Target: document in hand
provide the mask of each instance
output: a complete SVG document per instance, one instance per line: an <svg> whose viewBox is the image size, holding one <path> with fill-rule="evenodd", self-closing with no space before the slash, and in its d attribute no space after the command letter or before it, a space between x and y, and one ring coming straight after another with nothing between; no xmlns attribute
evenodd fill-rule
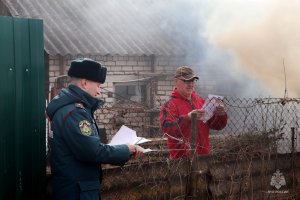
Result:
<svg viewBox="0 0 300 200"><path fill-rule="evenodd" d="M124 125L122 125L122 126L119 130L113 137L110 143L108 144L111 145L128 144L137 145L137 147L139 151L141 151L144 153L152 151L151 149L145 149L139 146L136 144L139 144L151 141L152 140L141 137L137 137L136 133L137 132L133 130Z"/></svg>
<svg viewBox="0 0 300 200"><path fill-rule="evenodd" d="M224 97L222 96L215 95L209 94L205 101L205 102L202 108L205 112L205 114L203 118L202 117L202 121L205 123L206 122L212 117L215 110L218 105L219 107L220 103L219 104L218 100L223 100Z"/></svg>
<svg viewBox="0 0 300 200"><path fill-rule="evenodd" d="M136 131L131 129L124 125L122 125L122 126L119 130L113 137L110 143L109 143L110 145L127 144L132 144L132 145L144 143L150 141L152 141L151 140L141 137L137 137L136 132Z"/></svg>

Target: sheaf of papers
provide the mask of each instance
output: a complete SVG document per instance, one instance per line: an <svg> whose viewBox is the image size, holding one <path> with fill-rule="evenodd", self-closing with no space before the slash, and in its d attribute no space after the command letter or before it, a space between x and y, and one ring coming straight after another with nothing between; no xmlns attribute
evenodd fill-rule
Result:
<svg viewBox="0 0 300 200"><path fill-rule="evenodd" d="M136 144L140 144L151 141L150 139L147 139L143 137L137 137L136 133L137 132L133 130L124 125L122 125L122 126L118 131L113 137L109 145L130 144L135 145L137 145L138 151L139 150L143 152L143 153L148 152L153 150L150 149L145 149L140 146L139 146Z"/></svg>
<svg viewBox="0 0 300 200"><path fill-rule="evenodd" d="M209 94L205 101L205 102L202 108L204 109L205 113L202 119L202 121L205 123L206 122L212 117L215 110L218 105L219 107L220 103L216 100L223 100L224 97L222 96L215 95Z"/></svg>

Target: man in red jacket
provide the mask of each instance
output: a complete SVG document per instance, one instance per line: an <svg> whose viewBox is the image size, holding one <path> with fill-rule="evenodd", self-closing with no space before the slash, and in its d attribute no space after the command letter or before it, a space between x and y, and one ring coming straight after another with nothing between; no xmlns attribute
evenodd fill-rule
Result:
<svg viewBox="0 0 300 200"><path fill-rule="evenodd" d="M191 156L191 117L192 113L196 113L197 120L196 153L198 154L209 154L210 150L209 137L209 129L221 130L226 126L228 118L221 101L216 108L212 116L208 121L202 120L205 114L203 107L205 100L197 96L194 87L195 82L199 79L191 68L186 66L183 66L176 69L175 76L174 75L176 88L173 91L169 99L162 105L160 113L160 123L163 133L168 136L167 143L170 155L170 159L174 159Z"/></svg>

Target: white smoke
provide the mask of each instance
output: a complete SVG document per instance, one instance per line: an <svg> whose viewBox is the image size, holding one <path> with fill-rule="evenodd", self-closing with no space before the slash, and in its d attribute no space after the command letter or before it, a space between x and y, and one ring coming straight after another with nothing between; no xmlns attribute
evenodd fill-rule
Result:
<svg viewBox="0 0 300 200"><path fill-rule="evenodd" d="M287 89L290 97L300 97L300 84L297 83L297 76L300 75L300 67L297 67L300 50L300 12L298 11L300 6L300 1L296 0L285 1L279 0L174 0L168 0L154 1L148 0L149 6L140 9L144 14L161 16L158 20L160 28L158 32L162 30L169 32L177 39L178 43L185 44L190 52L199 52L199 58L204 67L210 68L226 77L226 80L220 80L217 85L226 85L234 90L238 95L255 97L260 96L266 96L283 97L285 89L285 76L284 72L283 61L286 68ZM209 74L204 78L208 80L216 79L215 74ZM201 68L199 73L201 76Z"/></svg>
<svg viewBox="0 0 300 200"><path fill-rule="evenodd" d="M240 96L263 97L273 96L278 97L283 97L285 89L283 59L286 67L287 88L290 97L300 97L300 86L297 82L297 77L300 73L300 69L297 65L300 51L300 14L299 10L300 0L291 0L287 1L279 0L139 0L126 0L122 1L116 0L104 0L98 7L89 8L92 12L86 13L85 19L81 19L83 23L91 23L102 27L109 23L114 24L115 20L120 21L127 20L126 24L132 24L127 27L116 27L112 32L116 31L122 32L122 38L125 45L132 35L140 30L142 31L137 35L144 41L151 37L157 39L163 46L166 41L173 43L165 46L185 46L188 52L197 56L198 62L194 67L200 75L199 85L205 86L212 81L217 81L216 86L221 93L229 93ZM99 10L106 11L111 8L116 15L101 15L98 19L94 16ZM186 64L195 62L187 57ZM137 18L144 24L136 24ZM84 3L76 0L81 7ZM202 73L209 68L209 73ZM151 46L149 42L144 43Z"/></svg>
<svg viewBox="0 0 300 200"><path fill-rule="evenodd" d="M215 6L212 13L209 13L204 35L207 39L216 46L231 53L237 61L239 68L245 71L258 80L262 81L269 89L271 94L280 97L284 96L285 82L284 65L286 68L286 73L287 87L290 97L300 97L300 85L297 81L300 71L299 63L300 59L300 14L299 9L300 5L300 1L296 0L285 1L275 0L251 0L246 1L232 0L225 1L214 1Z"/></svg>

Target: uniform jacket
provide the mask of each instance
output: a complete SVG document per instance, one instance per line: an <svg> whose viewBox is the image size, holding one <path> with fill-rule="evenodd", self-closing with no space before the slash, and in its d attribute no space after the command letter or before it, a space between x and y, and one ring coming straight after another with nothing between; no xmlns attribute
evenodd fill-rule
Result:
<svg viewBox="0 0 300 200"><path fill-rule="evenodd" d="M101 170L100 163L106 163L120 165L128 161L130 157L130 153L127 145L121 145L111 146L100 143L100 140L97 126L93 117L94 111L100 107L103 103L90 95L76 86L70 85L67 89L63 89L50 103L47 108L46 112L51 121L50 146L50 159L52 178L54 199L65 200L73 200L77 199L84 200L98 200L100 188Z"/></svg>
<svg viewBox="0 0 300 200"><path fill-rule="evenodd" d="M191 122L188 116L189 112L195 109L201 109L204 103L204 99L198 97L194 91L191 97L191 101L180 95L176 87L170 96L169 100L165 102L162 106L160 114L160 122L162 131L167 134L167 143L170 155L170 159L174 159L184 157L189 157L191 154L190 136L191 132ZM221 130L226 126L227 122L227 114L222 116L213 116L210 120L205 123L201 120L197 120L196 150L197 154L208 154L210 150L209 137L209 129Z"/></svg>

